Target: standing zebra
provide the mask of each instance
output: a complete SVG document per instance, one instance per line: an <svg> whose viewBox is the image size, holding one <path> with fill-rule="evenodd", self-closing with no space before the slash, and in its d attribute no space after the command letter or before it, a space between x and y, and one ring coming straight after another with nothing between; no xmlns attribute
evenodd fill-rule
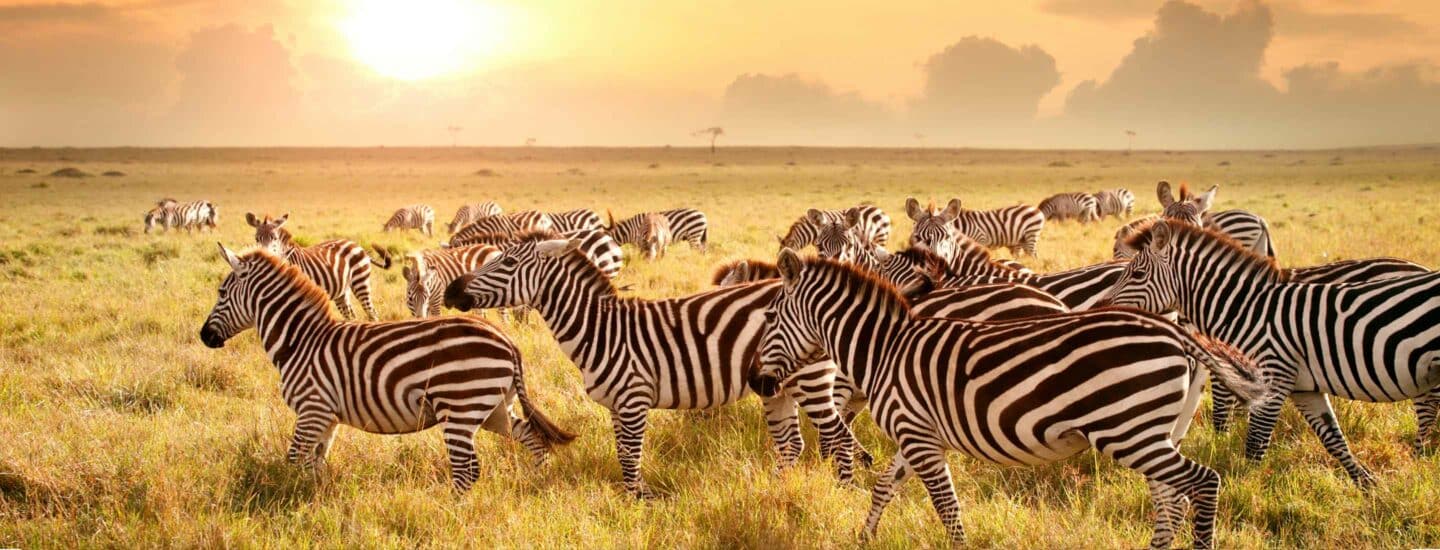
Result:
<svg viewBox="0 0 1440 550"><path fill-rule="evenodd" d="M447 226L447 231L452 235L458 230L480 219L500 215L504 212L499 205L491 200L479 203L467 204L460 207L452 220Z"/></svg>
<svg viewBox="0 0 1440 550"><path fill-rule="evenodd" d="M705 252L707 248L708 234L708 220L704 213L696 209L683 208L657 212L669 220L673 241L687 241L691 247ZM639 247L644 247L645 216L649 213L636 214L617 223L613 214L607 210L609 224L605 229L621 245L629 244Z"/></svg>
<svg viewBox="0 0 1440 550"><path fill-rule="evenodd" d="M587 209L579 209L562 212L555 212L549 213L553 225L551 229L563 233L581 230L603 230L604 226L600 217L594 211Z"/></svg>
<svg viewBox="0 0 1440 550"><path fill-rule="evenodd" d="M1115 235L1114 254L1115 259L1130 259L1136 252L1126 244L1142 227L1162 218L1174 220L1218 231L1258 254L1273 258L1276 254L1270 234L1268 223L1260 216L1244 210L1229 210L1211 213L1209 209L1219 186L1214 186L1205 193L1194 195L1182 182L1178 199L1172 194L1170 185L1166 180L1157 183L1157 197L1163 209L1162 214L1147 216L1133 221L1120 228Z"/></svg>
<svg viewBox="0 0 1440 550"><path fill-rule="evenodd" d="M650 213L645 216L644 220L645 226L642 244L647 260L654 260L658 257L663 258L672 238L672 233L669 219L659 213Z"/></svg>
<svg viewBox="0 0 1440 550"><path fill-rule="evenodd" d="M1098 191L1094 194L1097 204L1097 214L1099 219L1112 215L1121 219L1129 218L1132 214L1135 198L1132 192L1124 188L1116 188Z"/></svg>
<svg viewBox="0 0 1440 550"><path fill-rule="evenodd" d="M489 217L478 220L462 228L458 232L454 233L448 243L451 246L462 246L470 244L477 244L475 236L488 233L511 238L527 231L536 230L554 230L555 224L549 214L532 210L523 211Z"/></svg>
<svg viewBox="0 0 1440 550"><path fill-rule="evenodd" d="M1019 205L990 210L965 210L959 198L955 198L948 203L945 212L954 218L952 223L958 235L966 237L987 248L1007 248L1013 256L1019 256L1022 252L1036 258L1039 237L1045 222L1045 217L1036 207L1025 205ZM933 217L937 212L934 206L921 210L918 202L913 197L906 200L907 214L915 220L921 211Z"/></svg>
<svg viewBox="0 0 1440 550"><path fill-rule="evenodd" d="M529 230L514 234L481 233L466 235L456 246L490 245L503 251L522 241L528 240L575 239L580 242L580 249L601 271L606 277L612 279L618 276L623 267L623 249L605 230L581 229L562 233L545 230ZM442 248L454 248L456 247L442 244Z"/></svg>
<svg viewBox="0 0 1440 550"><path fill-rule="evenodd" d="M209 201L195 201L182 204L171 198L164 198L157 202L156 206L147 212L145 219L145 233L150 233L154 228L159 227L167 231L173 228L182 228L189 232L195 229L203 232L207 229L216 230L218 223L218 209Z"/></svg>
<svg viewBox="0 0 1440 550"><path fill-rule="evenodd" d="M301 247L296 245L291 234L284 226L288 221L288 213L276 219L269 216L258 217L251 213L246 213L247 223L256 229L255 238L257 244L267 249L273 254L296 266L328 295L345 318L353 318L355 314L350 305L347 293L352 293L371 320L379 320L371 299L370 281L372 260L365 250L353 241L341 239L325 241L308 247ZM391 263L387 254L380 251L380 267L387 270Z"/></svg>
<svg viewBox="0 0 1440 550"><path fill-rule="evenodd" d="M610 410L625 489L642 498L650 494L640 474L645 426L650 409L707 409L734 403L746 395L765 309L779 290L779 281L738 285L675 299L651 300L619 297L615 285L578 251L578 240L525 240L505 251L502 257L453 282L446 290L445 304L463 310L531 305L541 314L556 340L580 370L589 396ZM821 434L822 454L835 453L842 480L848 480L852 437L829 399L807 400L805 411ZM771 436L782 459L797 455L804 444L794 425L778 422L770 423ZM796 400L789 395L763 400L768 418L795 417Z"/></svg>
<svg viewBox="0 0 1440 550"><path fill-rule="evenodd" d="M1009 465L1050 463L1093 448L1145 476L1158 513L1150 548L1169 548L1175 524L1185 522L1188 499L1195 509L1194 542L1198 548L1211 548L1220 477L1213 470L1187 459L1176 449L1198 404L1205 377L1213 373L1249 399L1264 395L1267 389L1249 370L1216 360L1199 340L1162 318L1137 311L1109 310L1052 315L1029 320L983 323L919 317L892 286L845 264L823 259L805 260L785 249L777 262L784 282L769 312L760 352L760 370L750 383L758 395L774 395L781 381L809 359L823 352L869 396L869 409L879 429L898 444L898 452L873 489L872 505L862 537L873 536L884 508L905 478L920 476L953 544L964 542L960 513L945 458L947 450L958 450L979 459ZM1202 366L1192 378L1187 356L1198 358Z"/></svg>
<svg viewBox="0 0 1440 550"><path fill-rule="evenodd" d="M392 230L417 229L427 236L433 236L434 210L430 206L422 204L416 204L403 207L396 210L384 225L383 231L388 232Z"/></svg>
<svg viewBox="0 0 1440 550"><path fill-rule="evenodd" d="M1060 220L1075 219L1082 223L1098 221L1099 217L1096 197L1085 193L1060 193L1048 197L1041 202L1038 207L1046 220Z"/></svg>
<svg viewBox="0 0 1440 550"><path fill-rule="evenodd" d="M287 458L320 469L331 446L337 425L343 423L371 433L388 434L413 433L441 423L450 459L452 484L457 491L467 491L479 475L473 437L481 426L521 442L540 463L546 459L552 447L570 442L575 436L556 426L534 407L526 391L522 359L514 343L499 329L477 318L459 317L366 324L336 320L326 304L326 293L294 267L263 249L236 255L221 245L221 253L232 269L220 286L219 298L200 331L200 339L209 348L222 348L226 341L248 328L256 328L263 348L280 373L281 394L298 418ZM517 399L529 418L514 418L508 409L512 399Z"/></svg>
<svg viewBox="0 0 1440 550"><path fill-rule="evenodd" d="M826 210L810 209L805 216L794 222L780 240L782 248L801 249L814 243L825 224L841 223L856 227L857 233L865 240L883 248L887 243L892 230L890 217L881 209L872 205L859 205L848 209L834 210Z"/></svg>
<svg viewBox="0 0 1440 550"><path fill-rule="evenodd" d="M1038 274L992 259L985 248L978 246L963 246L965 241L958 241L963 245L956 248L953 256L939 275L941 279L937 282L943 287L961 287L969 285L1011 282L1032 286L1058 298L1068 307L1077 312L1096 307L1126 270L1126 263L1117 261L1092 265L1064 271ZM917 257L929 252L921 249L904 253Z"/></svg>
<svg viewBox="0 0 1440 550"><path fill-rule="evenodd" d="M452 281L476 269L500 255L500 250L492 245L475 245L427 250L408 254L405 258L402 273L406 281L406 304L414 317L440 316L444 289Z"/></svg>
<svg viewBox="0 0 1440 550"><path fill-rule="evenodd" d="M1110 303L1153 311L1178 310L1204 334L1225 341L1257 360L1277 390L1253 407L1246 443L1247 458L1263 459L1280 412L1287 398L1295 404L1331 455L1342 464L1356 484L1373 484L1372 475L1353 458L1329 402L1329 395L1369 402L1392 402L1414 399L1420 426L1415 443L1416 451L1424 449L1435 422L1435 412L1440 400L1440 344L1440 272L1374 282L1337 285L1293 283L1269 259L1242 248L1221 235L1185 224L1160 221L1137 234L1130 243L1141 252L1129 263L1126 274L1106 299Z"/></svg>

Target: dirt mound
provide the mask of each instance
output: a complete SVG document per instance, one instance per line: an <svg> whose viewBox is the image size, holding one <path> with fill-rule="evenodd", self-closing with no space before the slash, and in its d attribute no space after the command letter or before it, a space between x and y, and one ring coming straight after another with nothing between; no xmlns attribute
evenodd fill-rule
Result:
<svg viewBox="0 0 1440 550"><path fill-rule="evenodd" d="M126 173L116 170L112 170L108 171L102 172L102 176L109 177L122 177L126 176Z"/></svg>
<svg viewBox="0 0 1440 550"><path fill-rule="evenodd" d="M91 174L74 167L67 167L55 171L49 174L50 176L55 177L84 178L93 176Z"/></svg>
<svg viewBox="0 0 1440 550"><path fill-rule="evenodd" d="M16 174L34 174L38 172L35 169L29 168L26 168L15 171Z"/></svg>

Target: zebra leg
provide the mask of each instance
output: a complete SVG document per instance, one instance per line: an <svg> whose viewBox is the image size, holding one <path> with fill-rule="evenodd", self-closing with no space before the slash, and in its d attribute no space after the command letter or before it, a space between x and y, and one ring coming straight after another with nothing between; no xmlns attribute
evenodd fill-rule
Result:
<svg viewBox="0 0 1440 550"><path fill-rule="evenodd" d="M1376 484L1373 475L1356 461L1345 439L1326 394L1315 392L1301 392L1292 394L1293 401L1331 456L1339 460L1353 481L1364 489Z"/></svg>
<svg viewBox="0 0 1440 550"><path fill-rule="evenodd" d="M1212 378L1211 382L1212 406L1212 427L1216 432L1223 433L1227 431L1230 417L1235 407L1236 400L1232 391L1217 380Z"/></svg>
<svg viewBox="0 0 1440 550"><path fill-rule="evenodd" d="M1259 368L1272 374L1271 387L1278 389L1250 407L1248 428L1245 445L1247 459L1259 461L1263 459L1272 440L1273 432L1285 403L1294 387L1294 372L1280 364L1263 362Z"/></svg>
<svg viewBox="0 0 1440 550"><path fill-rule="evenodd" d="M913 472L907 465L903 456L897 453L892 459L886 470L878 477L872 491L872 502L870 510L860 536L862 544L874 537L884 510L906 480Z"/></svg>
<svg viewBox="0 0 1440 550"><path fill-rule="evenodd" d="M820 435L821 458L834 457L837 477L841 484L853 484L854 460L853 451L861 447L834 406L828 384L823 391L812 391L801 389L804 394L798 398L803 409Z"/></svg>
<svg viewBox="0 0 1440 550"><path fill-rule="evenodd" d="M496 408L492 406L489 410L445 411L440 412L436 415L442 419L444 440L448 451L453 488L459 493L465 493L470 489L478 477L478 463L475 450L474 438L483 418Z"/></svg>
<svg viewBox="0 0 1440 550"><path fill-rule="evenodd" d="M1165 532L1165 522L1171 518L1184 518L1184 497L1188 497L1194 508L1195 518L1193 539L1196 548L1212 548L1217 501L1221 478L1216 472L1181 455L1164 430L1142 432L1123 439L1105 437L1101 434L1090 434L1086 437L1102 452L1122 464L1143 474L1150 484L1157 509L1156 528L1150 544L1151 549L1168 548L1174 532ZM1173 496L1156 494L1156 483L1178 492ZM1178 516L1161 517L1161 509L1179 511Z"/></svg>
<svg viewBox="0 0 1440 550"><path fill-rule="evenodd" d="M804 448L804 442L799 429L797 402L790 392L791 388L787 388L773 398L762 398L763 407L765 411L768 431L777 456L776 461L777 472L789 469L795 465Z"/></svg>
<svg viewBox="0 0 1440 550"><path fill-rule="evenodd" d="M963 546L965 536L961 522L959 502L955 494L943 447L936 442L914 439L900 442L900 452L909 468L918 476L925 485L931 501L947 531L952 546Z"/></svg>
<svg viewBox="0 0 1440 550"><path fill-rule="evenodd" d="M865 400L860 397L860 392L853 382L847 378L837 376L831 391L834 408L841 417L852 445L851 454L852 460L858 462L862 468L869 468L873 466L874 462L873 456L862 446L850 428L864 405Z"/></svg>
<svg viewBox="0 0 1440 550"><path fill-rule="evenodd" d="M287 453L287 461L293 463L298 462L318 475L321 471L324 455L328 453L329 442L333 436L338 419L334 414L327 410L317 408L302 411L298 415L292 441Z"/></svg>
<svg viewBox="0 0 1440 550"><path fill-rule="evenodd" d="M372 301L371 294L370 278L368 272L364 276L352 277L351 284L351 291L366 313L371 321L378 321L379 319ZM346 314L348 319L353 314ZM347 299L346 308L349 308Z"/></svg>
<svg viewBox="0 0 1440 550"><path fill-rule="evenodd" d="M1414 404L1417 420L1417 433L1414 443L1414 450L1417 457L1427 454L1430 449L1429 442L1430 437L1437 425L1437 413L1440 413L1440 386L1436 386L1425 395L1415 400Z"/></svg>
<svg viewBox="0 0 1440 550"><path fill-rule="evenodd" d="M1174 538L1176 528L1184 522L1187 504L1184 499L1174 488L1154 480L1147 480L1156 514L1156 522L1149 548L1166 549L1170 548Z"/></svg>
<svg viewBox="0 0 1440 550"><path fill-rule="evenodd" d="M624 487L632 496L642 499L649 499L655 497L645 484L641 475L640 468L643 451L644 432L649 408L649 404L638 404L612 411L612 426L617 440L617 454L620 462Z"/></svg>
<svg viewBox="0 0 1440 550"><path fill-rule="evenodd" d="M348 295L343 288L339 293L332 298L341 314L347 319L353 319L355 315L352 307L349 302Z"/></svg>

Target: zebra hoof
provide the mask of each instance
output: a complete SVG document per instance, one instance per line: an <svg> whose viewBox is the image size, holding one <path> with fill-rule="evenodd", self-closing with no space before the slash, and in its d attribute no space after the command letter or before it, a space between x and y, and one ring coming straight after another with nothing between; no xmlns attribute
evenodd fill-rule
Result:
<svg viewBox="0 0 1440 550"><path fill-rule="evenodd" d="M1352 475L1353 482L1363 491L1368 491L1373 488L1378 484L1378 480L1368 470L1360 469L1358 474Z"/></svg>

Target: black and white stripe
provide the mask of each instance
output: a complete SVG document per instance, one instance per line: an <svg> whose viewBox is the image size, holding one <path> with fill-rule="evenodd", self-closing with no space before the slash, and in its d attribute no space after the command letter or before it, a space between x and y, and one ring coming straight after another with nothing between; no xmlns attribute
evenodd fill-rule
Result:
<svg viewBox="0 0 1440 550"><path fill-rule="evenodd" d="M882 248L886 246L892 230L891 217L878 207L871 205L858 205L847 209L826 210L812 209L804 216L794 222L780 240L780 246L798 250L814 244L826 224L839 224L854 227L860 238Z"/></svg>
<svg viewBox="0 0 1440 550"><path fill-rule="evenodd" d="M538 230L553 230L555 224L549 214L532 210L528 210L493 216L477 220L454 233L448 242L449 246L463 246L473 244L495 244L488 242L482 242L478 236L488 234L496 237L513 238L524 232Z"/></svg>
<svg viewBox="0 0 1440 550"><path fill-rule="evenodd" d="M1115 188L1096 192L1093 196L1096 200L1098 217L1102 219L1107 216L1114 216L1121 219L1126 219L1130 217L1133 211L1135 200L1134 194L1130 190L1123 188Z"/></svg>
<svg viewBox="0 0 1440 550"><path fill-rule="evenodd" d="M670 224L673 241L686 241L693 247L703 252L707 249L708 235L708 219L704 213L696 209L683 208L655 212L666 217ZM645 216L650 213L639 213L616 223L613 213L607 212L610 224L604 229L621 245L629 244L638 247L643 247L646 229Z"/></svg>
<svg viewBox="0 0 1440 550"><path fill-rule="evenodd" d="M1026 205L1019 205L991 210L965 210L960 199L951 199L944 210L938 210L932 203L929 207L921 208L919 202L912 197L907 199L906 206L907 215L916 223L912 231L911 246L922 245L943 256L948 258L947 248L952 245L943 243L944 236L949 235L951 239L967 238L987 248L1007 248L1012 255L1028 254L1033 257L1037 255L1038 240L1046 219L1037 208ZM944 227L947 218L951 228Z"/></svg>
<svg viewBox="0 0 1440 550"><path fill-rule="evenodd" d="M543 230L530 230L510 235L489 233L474 234L464 237L465 246L486 245L496 247L503 251L524 240L577 239L580 243L580 251L588 257L601 271L608 278L616 278L623 268L623 249L605 230L582 229L561 233Z"/></svg>
<svg viewBox="0 0 1440 550"><path fill-rule="evenodd" d="M603 230L604 226L602 220L598 214L588 209L578 209L562 212L552 212L548 214L552 222L552 230L563 233L582 230Z"/></svg>
<svg viewBox="0 0 1440 550"><path fill-rule="evenodd" d="M1216 359L1191 335L1161 317L1130 310L1104 310L1053 315L1018 321L983 323L919 317L891 286L846 264L820 259L805 260L786 249L778 262L784 283L769 312L760 353L760 373L751 380L757 394L772 395L793 370L818 354L826 354L869 395L869 409L879 429L898 444L897 454L876 484L864 535L872 535L889 500L906 477L920 476L954 544L963 542L960 513L944 454L952 449L989 462L1017 465L1050 463L1093 448L1145 476L1158 512L1151 548L1169 548L1175 524L1184 522L1191 504L1195 512L1195 546L1211 548L1220 476L1180 454L1176 447L1187 430L1206 377L1214 373L1248 397L1264 395L1266 387L1248 371ZM1187 357L1200 359L1201 368L1192 374Z"/></svg>
<svg viewBox="0 0 1440 550"><path fill-rule="evenodd" d="M1280 411L1287 399L1295 404L1331 455L1341 462L1353 480L1365 486L1373 482L1371 474L1354 460L1329 402L1329 395L1367 402L1391 402L1415 399L1417 411L1431 411L1416 440L1417 449L1424 447L1432 430L1440 380L1440 272L1366 283L1310 284L1292 282L1270 260L1245 249L1220 234L1183 224L1159 221L1131 240L1140 253L1130 261L1124 278L1107 298L1111 303L1157 311L1177 310L1202 333L1229 343L1257 360L1278 391L1253 407L1245 451L1250 459L1264 458Z"/></svg>
<svg viewBox="0 0 1440 550"><path fill-rule="evenodd" d="M415 204L402 207L396 210L384 225L383 231L414 229L419 230L427 236L433 236L434 216L434 211L432 207L422 204Z"/></svg>
<svg viewBox="0 0 1440 550"><path fill-rule="evenodd" d="M255 240L258 245L297 267L327 294L346 318L353 318L355 314L349 302L349 294L353 294L371 320L379 320L371 298L371 258L362 247L353 241L342 239L329 240L307 247L298 246L289 231L284 226L288 221L288 213L276 219L269 216L258 217L251 213L246 213L247 223L255 228ZM380 259L382 269L390 266L389 257L380 249Z"/></svg>
<svg viewBox="0 0 1440 550"><path fill-rule="evenodd" d="M498 204L492 201L487 201L479 203L467 204L460 207L447 226L447 231L452 234L461 228L481 219L502 214L503 210Z"/></svg>
<svg viewBox="0 0 1440 550"><path fill-rule="evenodd" d="M255 327L264 350L279 371L281 395L298 417L287 458L321 469L339 423L374 433L403 435L441 424L450 458L452 485L462 493L470 488L479 474L474 445L474 434L482 427L521 441L538 461L544 461L553 446L568 443L575 436L557 427L535 408L526 391L522 359L514 343L496 327L479 319L462 316L380 323L350 323L336 319L326 305L325 293L294 268L263 249L237 255L221 246L221 251L232 270L220 285L219 298L199 333L206 346L218 349L238 333ZM513 417L508 407L517 398L528 418Z"/></svg>
<svg viewBox="0 0 1440 550"><path fill-rule="evenodd" d="M1059 193L1046 198L1039 204L1038 208L1047 221L1076 219L1082 223L1098 221L1098 205L1095 197L1086 193Z"/></svg>
<svg viewBox="0 0 1440 550"><path fill-rule="evenodd" d="M643 249L648 260L653 260L664 257L666 250L673 239L672 229L668 218L658 213L651 213L644 216L644 235L641 248Z"/></svg>
<svg viewBox="0 0 1440 550"><path fill-rule="evenodd" d="M1163 209L1162 214L1147 216L1133 221L1120 228L1115 235L1114 257L1118 259L1128 259L1136 253L1126 243L1130 237L1155 220L1163 218L1174 220L1217 231L1225 235L1258 254L1273 258L1276 254L1268 224L1263 218L1256 214L1243 210L1209 211L1219 186L1214 186L1206 192L1198 195L1193 194L1185 183L1181 184L1178 199L1172 192L1169 182L1162 181L1157 184L1157 197Z"/></svg>
<svg viewBox="0 0 1440 550"><path fill-rule="evenodd" d="M461 276L474 270L499 256L501 252L499 248L489 245L480 244L467 246L425 250L405 255L403 274L406 281L406 304L414 317L440 316L444 291L448 284Z"/></svg>
<svg viewBox="0 0 1440 550"><path fill-rule="evenodd" d="M149 210L144 217L146 234L157 228L161 228L167 232L171 229L184 229L188 232L199 230L203 233L206 229L215 230L218 224L218 209L209 201L194 201L182 204L172 198L165 198L157 201L156 206Z"/></svg>

